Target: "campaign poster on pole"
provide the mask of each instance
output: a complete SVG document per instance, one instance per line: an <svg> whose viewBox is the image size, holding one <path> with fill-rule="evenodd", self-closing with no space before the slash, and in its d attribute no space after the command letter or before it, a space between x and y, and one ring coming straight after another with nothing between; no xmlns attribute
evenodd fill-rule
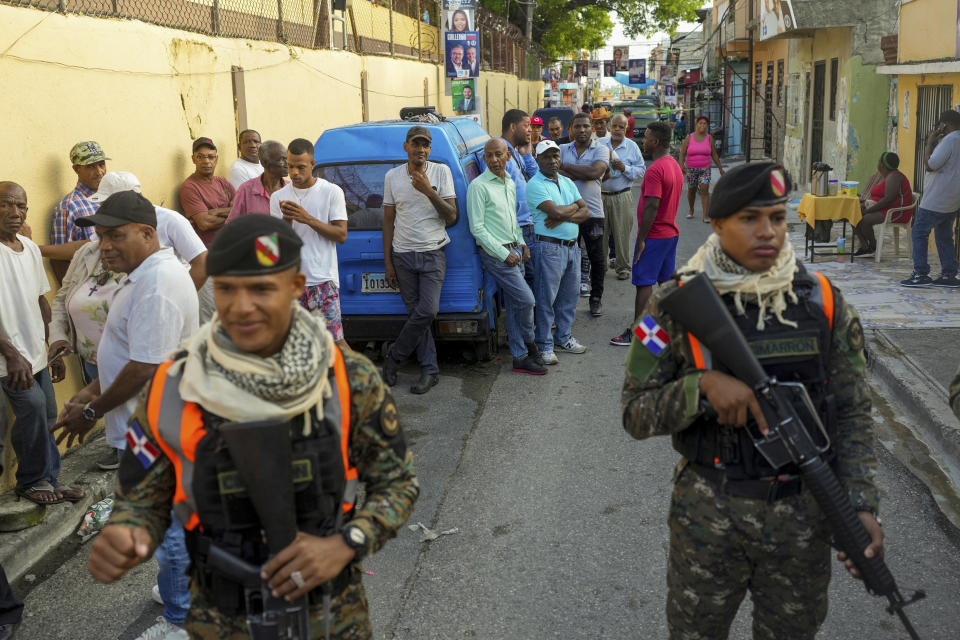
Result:
<svg viewBox="0 0 960 640"><path fill-rule="evenodd" d="M646 81L645 71L646 59L629 59L628 80L630 84L644 84Z"/></svg>
<svg viewBox="0 0 960 640"><path fill-rule="evenodd" d="M615 64L613 60L603 61L603 77L615 77L616 73Z"/></svg>
<svg viewBox="0 0 960 640"><path fill-rule="evenodd" d="M664 84L664 104L675 105L677 104L676 88L675 84Z"/></svg>
<svg viewBox="0 0 960 640"><path fill-rule="evenodd" d="M459 79L451 81L452 103L454 111L461 113L469 113L477 110L476 80L472 79Z"/></svg>
<svg viewBox="0 0 960 640"><path fill-rule="evenodd" d="M446 76L453 78L475 78L479 76L479 61L477 53L479 49L479 32L452 32L446 31L444 35L446 56Z"/></svg>
<svg viewBox="0 0 960 640"><path fill-rule="evenodd" d="M760 40L766 40L797 28L791 0L760 0Z"/></svg>
<svg viewBox="0 0 960 640"><path fill-rule="evenodd" d="M575 63L576 69L576 73L575 71L577 77L588 77L588 61L579 61Z"/></svg>
<svg viewBox="0 0 960 640"><path fill-rule="evenodd" d="M461 33L475 30L475 10L469 6L463 6L446 12L446 18L445 23L446 31L453 32L459 32Z"/></svg>
<svg viewBox="0 0 960 640"><path fill-rule="evenodd" d="M598 61L592 61L589 63L588 74L589 78L594 79L599 79L601 76L601 70L600 65L602 64Z"/></svg>
<svg viewBox="0 0 960 640"><path fill-rule="evenodd" d="M614 62L616 71L628 71L629 46L616 46L613 48Z"/></svg>

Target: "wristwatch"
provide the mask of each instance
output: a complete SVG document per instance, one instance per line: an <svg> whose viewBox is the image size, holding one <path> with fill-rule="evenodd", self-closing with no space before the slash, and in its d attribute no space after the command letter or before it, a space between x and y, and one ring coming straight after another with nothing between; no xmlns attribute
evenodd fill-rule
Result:
<svg viewBox="0 0 960 640"><path fill-rule="evenodd" d="M81 415L84 420L91 422L95 422L99 417L96 412L91 406L91 403L88 402L81 410Z"/></svg>
<svg viewBox="0 0 960 640"><path fill-rule="evenodd" d="M355 560L360 560L366 554L367 548L367 537L364 531L360 528L356 526L347 526L342 530L341 534L346 544L355 551Z"/></svg>

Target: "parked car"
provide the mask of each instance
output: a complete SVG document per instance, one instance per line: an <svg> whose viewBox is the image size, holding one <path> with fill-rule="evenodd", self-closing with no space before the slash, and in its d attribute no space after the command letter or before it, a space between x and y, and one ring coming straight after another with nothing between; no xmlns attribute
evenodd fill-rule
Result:
<svg viewBox="0 0 960 640"><path fill-rule="evenodd" d="M408 315L398 291L386 283L382 236L384 178L387 171L408 161L403 146L407 130L416 123L430 130L433 139L430 160L450 167L454 183L459 215L456 223L446 230L452 241L445 247L447 267L440 298L439 315L432 328L436 341L460 341L470 344L476 359L489 359L502 342L503 330L499 312L502 308L494 281L482 270L477 246L470 232L466 211L467 184L480 173L479 157L489 134L469 118L453 118L441 122L431 123L400 120L360 123L325 131L315 143L315 158L318 175L343 188L348 216L348 234L346 242L338 247L341 307L345 336L351 342L381 342L395 339Z"/></svg>
<svg viewBox="0 0 960 640"><path fill-rule="evenodd" d="M563 125L563 137L569 136L568 125L573 116L577 112L571 107L548 107L537 109L532 115L541 117L546 125L553 117L558 117ZM544 135L548 134L545 127Z"/></svg>

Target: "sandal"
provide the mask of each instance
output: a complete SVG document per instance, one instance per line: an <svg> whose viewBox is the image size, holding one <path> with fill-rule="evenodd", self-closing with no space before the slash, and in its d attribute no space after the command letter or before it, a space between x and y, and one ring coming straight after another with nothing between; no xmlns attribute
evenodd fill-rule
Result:
<svg viewBox="0 0 960 640"><path fill-rule="evenodd" d="M69 485L60 485L56 487L55 492L64 500L74 503L83 500L86 496L85 492L80 487Z"/></svg>
<svg viewBox="0 0 960 640"><path fill-rule="evenodd" d="M65 500L49 482L40 482L26 488L17 487L15 490L16 495L27 499L36 504L44 506L61 503ZM49 495L52 499L44 498Z"/></svg>

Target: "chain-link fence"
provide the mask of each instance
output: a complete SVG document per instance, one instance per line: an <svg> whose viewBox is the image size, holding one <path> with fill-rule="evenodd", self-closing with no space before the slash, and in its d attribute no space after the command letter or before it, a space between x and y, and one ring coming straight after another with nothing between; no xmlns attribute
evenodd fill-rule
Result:
<svg viewBox="0 0 960 640"><path fill-rule="evenodd" d="M213 35L273 41L309 48L338 48L368 54L392 55L432 62L440 62L440 30L441 12L438 0L354 0L348 8L333 0L0 0L4 4L67 13L135 19L155 24ZM477 22L482 47L481 62L483 69L511 73L526 79L538 79L542 52L536 44L527 40L519 29L497 14L478 7Z"/></svg>

